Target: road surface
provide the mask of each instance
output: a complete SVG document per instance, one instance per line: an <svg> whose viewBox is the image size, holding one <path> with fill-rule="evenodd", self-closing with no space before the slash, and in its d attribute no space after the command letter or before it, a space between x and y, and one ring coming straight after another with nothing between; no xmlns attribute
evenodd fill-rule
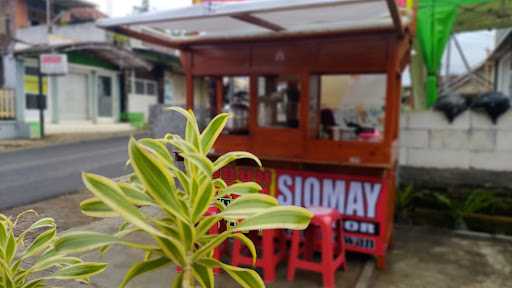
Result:
<svg viewBox="0 0 512 288"><path fill-rule="evenodd" d="M0 209L8 208L31 203L53 197L78 191L83 187L80 175L83 171L95 173L109 177L118 177L129 173L126 167L128 136L116 138L99 140L80 143L68 144L4 153L0 153Z"/></svg>

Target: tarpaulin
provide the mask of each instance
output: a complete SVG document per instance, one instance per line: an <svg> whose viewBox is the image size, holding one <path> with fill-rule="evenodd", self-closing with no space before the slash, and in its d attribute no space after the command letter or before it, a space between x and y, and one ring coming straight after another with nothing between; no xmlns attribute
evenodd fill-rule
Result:
<svg viewBox="0 0 512 288"><path fill-rule="evenodd" d="M493 2L490 0L419 0L417 16L417 36L420 44L420 48L426 67L428 75L426 80L427 106L431 108L438 96L438 74L440 70L444 51L453 29L460 6L480 3Z"/></svg>

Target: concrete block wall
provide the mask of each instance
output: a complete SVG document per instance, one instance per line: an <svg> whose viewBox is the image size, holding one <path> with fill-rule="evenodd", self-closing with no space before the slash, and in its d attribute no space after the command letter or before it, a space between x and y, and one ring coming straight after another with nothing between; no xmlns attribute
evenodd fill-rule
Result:
<svg viewBox="0 0 512 288"><path fill-rule="evenodd" d="M496 125L484 114L468 111L456 118L453 123L449 123L441 112L434 111L415 111L411 112L403 112L401 116L400 157L401 166L424 168L455 169L471 169L495 171L512 171L512 112L509 112L501 117Z"/></svg>

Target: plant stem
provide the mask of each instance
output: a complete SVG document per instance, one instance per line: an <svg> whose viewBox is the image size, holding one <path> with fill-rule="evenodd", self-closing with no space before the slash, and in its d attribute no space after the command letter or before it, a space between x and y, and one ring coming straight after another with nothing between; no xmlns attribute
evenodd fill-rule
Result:
<svg viewBox="0 0 512 288"><path fill-rule="evenodd" d="M183 279L182 288L195 288L194 283L194 281L192 267L191 263L187 261L188 262L186 266L185 268L184 266L184 275Z"/></svg>

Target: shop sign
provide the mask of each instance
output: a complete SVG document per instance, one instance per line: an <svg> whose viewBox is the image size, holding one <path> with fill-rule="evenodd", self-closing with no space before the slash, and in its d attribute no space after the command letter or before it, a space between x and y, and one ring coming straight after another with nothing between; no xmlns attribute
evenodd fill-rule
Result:
<svg viewBox="0 0 512 288"><path fill-rule="evenodd" d="M218 174L228 183L233 183L237 181L256 181L264 188L263 192L275 196L281 205L293 205L305 207L323 207L337 209L344 217L345 240L347 247L359 251L371 253L376 249L376 239L382 235L381 227L385 212L384 200L386 191L383 179L378 177L363 177L331 173L323 173L300 170L260 169L249 167L226 167Z"/></svg>
<svg viewBox="0 0 512 288"><path fill-rule="evenodd" d="M46 75L63 75L68 74L68 59L66 54L41 54L40 57L41 68L41 72Z"/></svg>

